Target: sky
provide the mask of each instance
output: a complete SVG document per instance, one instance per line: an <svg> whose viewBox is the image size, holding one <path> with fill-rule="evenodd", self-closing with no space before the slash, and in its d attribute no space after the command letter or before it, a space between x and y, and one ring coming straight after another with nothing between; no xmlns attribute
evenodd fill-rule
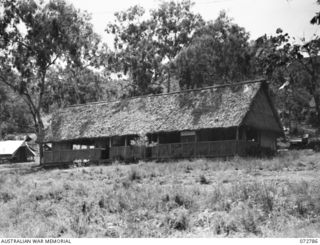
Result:
<svg viewBox="0 0 320 245"><path fill-rule="evenodd" d="M194 0L195 4L192 10L196 13L200 13L205 20L215 20L221 10L225 10L228 16L233 18L234 22L243 27L250 33L251 39L255 39L265 34L272 35L279 27L289 34L297 40L304 38L309 41L314 34L320 35L320 26L311 25L310 20L316 12L320 11L320 5L317 5L315 0ZM107 23L112 21L114 12L124 10L132 6L137 4L148 10L155 8L159 5L160 0L115 0L111 1L103 0L67 0L77 8L87 11L92 14L92 21L95 31L101 35L108 45L112 46L112 38L106 34L105 30Z"/></svg>

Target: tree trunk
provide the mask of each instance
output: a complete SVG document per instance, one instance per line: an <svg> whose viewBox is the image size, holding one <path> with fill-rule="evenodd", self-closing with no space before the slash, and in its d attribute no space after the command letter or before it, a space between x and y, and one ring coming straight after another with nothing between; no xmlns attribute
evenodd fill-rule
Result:
<svg viewBox="0 0 320 245"><path fill-rule="evenodd" d="M43 144L42 143L39 143L39 161L40 165L43 165L44 164L43 151L44 153Z"/></svg>
<svg viewBox="0 0 320 245"><path fill-rule="evenodd" d="M44 162L43 155L43 148L44 130L44 126L41 117L40 113L38 112L36 117L37 119L36 130L37 136L37 140L39 147L39 160L41 166Z"/></svg>
<svg viewBox="0 0 320 245"><path fill-rule="evenodd" d="M317 127L320 128L320 96L318 90L319 89L318 84L318 77L315 69L313 69L311 73L311 91L310 91L314 99L315 103L315 107L317 115L317 122L319 126Z"/></svg>
<svg viewBox="0 0 320 245"><path fill-rule="evenodd" d="M318 126L320 129L320 101L319 96L315 93L314 92L313 97L315 102L315 106L317 115L317 121L319 126Z"/></svg>
<svg viewBox="0 0 320 245"><path fill-rule="evenodd" d="M169 68L167 72L168 72L167 90L167 93L170 93L171 91L171 77L170 70Z"/></svg>

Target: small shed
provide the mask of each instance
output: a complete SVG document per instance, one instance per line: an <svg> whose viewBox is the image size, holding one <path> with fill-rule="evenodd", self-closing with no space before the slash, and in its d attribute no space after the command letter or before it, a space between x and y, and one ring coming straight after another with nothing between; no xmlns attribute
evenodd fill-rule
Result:
<svg viewBox="0 0 320 245"><path fill-rule="evenodd" d="M31 150L34 152L38 152L37 136L35 133L31 132L27 133L23 133L11 134L7 134L4 138L4 140L23 141L22 140L26 142Z"/></svg>
<svg viewBox="0 0 320 245"><path fill-rule="evenodd" d="M0 163L11 162L25 162L33 160L36 154L35 153L28 145L25 140L8 140L4 141L0 141Z"/></svg>

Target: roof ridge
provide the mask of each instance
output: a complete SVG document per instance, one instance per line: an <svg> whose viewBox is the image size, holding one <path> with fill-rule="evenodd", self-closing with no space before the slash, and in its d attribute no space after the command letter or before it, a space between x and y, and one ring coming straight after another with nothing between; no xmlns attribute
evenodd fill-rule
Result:
<svg viewBox="0 0 320 245"><path fill-rule="evenodd" d="M24 142L26 140L0 140L0 142L9 142L7 141L14 142L20 142L20 141Z"/></svg>
<svg viewBox="0 0 320 245"><path fill-rule="evenodd" d="M79 107L83 107L98 104L96 105L110 103L127 100L131 100L141 98L153 97L170 95L175 94L187 93L195 91L199 91L217 88L228 87L243 85L247 84L267 82L265 78L258 78L258 79L242 81L242 82L226 84L222 84L204 87L200 88L190 89L172 92L168 93L152 94L138 96L128 97L130 98L119 99L107 101L103 101L91 102L83 104L77 104L68 106L61 109L63 110L67 108Z"/></svg>

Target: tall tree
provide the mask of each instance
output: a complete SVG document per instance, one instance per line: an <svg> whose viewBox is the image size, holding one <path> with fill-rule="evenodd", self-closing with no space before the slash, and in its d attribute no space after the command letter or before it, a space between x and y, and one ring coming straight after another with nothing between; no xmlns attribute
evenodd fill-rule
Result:
<svg viewBox="0 0 320 245"><path fill-rule="evenodd" d="M99 40L92 30L92 26L89 23L90 16L85 13L81 13L72 6L61 0L51 0L47 3L30 0L1 0L0 2L3 13L0 18L0 81L7 85L20 95L21 95L28 107L33 119L39 142L43 141L44 127L42 119L43 100L47 89L47 75L50 68L62 63L77 66L81 66L87 55L91 55L96 50L91 48L93 44L96 45ZM42 162L43 149L40 143L40 162Z"/></svg>
<svg viewBox="0 0 320 245"><path fill-rule="evenodd" d="M47 84L48 83L46 92L44 96L43 104L43 108L44 112L48 113L55 108L62 108L71 105L78 104L82 104L91 102L95 102L104 99L106 99L105 96L107 88L105 87L109 85L109 77L101 72L96 72L88 68L84 67L68 67L59 67L48 71L47 80Z"/></svg>
<svg viewBox="0 0 320 245"><path fill-rule="evenodd" d="M273 85L284 89L286 86L291 95L284 98L287 102L286 109L291 108L289 111L293 111L293 115L295 119L299 118L303 109L308 107L309 105L310 98L312 98L315 104L316 116L318 125L320 122L320 61L319 57L320 53L320 42L319 37L315 36L311 41L299 43L293 43L289 35L278 28L276 36L263 36L257 39L255 46L256 49L255 64L259 72L263 73L273 81ZM300 106L296 103L300 101Z"/></svg>
<svg viewBox="0 0 320 245"><path fill-rule="evenodd" d="M134 95L150 93L157 93L161 91L164 76L169 74L170 63L180 50L190 42L192 35L198 27L203 24L201 16L195 14L191 11L192 3L189 1L176 2L172 1L162 3L158 8L150 11L150 16L146 16L145 11L142 7L136 6L130 8L126 11L115 13L116 20L112 23L109 23L106 30L115 36L114 41L115 52L114 59L116 71L123 71L124 74L128 74L132 80L132 89L131 94ZM170 83L166 89L170 91Z"/></svg>
<svg viewBox="0 0 320 245"><path fill-rule="evenodd" d="M218 18L213 22L209 22L202 28L195 33L191 44L180 52L176 60L177 74L180 83L180 87L188 88L205 86L233 81L240 81L250 76L250 59L251 55L248 41L249 35L245 30L245 29L232 22L232 20L226 16L225 12L221 12Z"/></svg>
<svg viewBox="0 0 320 245"><path fill-rule="evenodd" d="M14 93L8 89L4 84L0 83L0 139L9 134L16 133L27 133L31 132L32 128L32 120L30 116L27 111L28 109L23 100L16 95L12 94Z"/></svg>
<svg viewBox="0 0 320 245"><path fill-rule="evenodd" d="M155 48L153 44L152 36L148 20L142 20L146 10L139 6L134 6L125 11L115 13L115 21L108 24L106 31L109 33L114 35L114 55L111 61L113 65L112 67L112 71L122 73L129 76L132 81L132 87L130 91L130 95L137 95L147 93L154 93L158 91L159 87L155 82L157 75L157 68L160 64L156 56Z"/></svg>
<svg viewBox="0 0 320 245"><path fill-rule="evenodd" d="M191 10L194 4L194 3L189 0L185 0L180 2L171 1L169 2L163 2L158 8L151 11L151 20L153 31L153 39L158 49L157 51L161 58L162 64L164 64L162 67L162 77L165 77L167 85L167 92L170 92L171 88L171 74L174 68L173 61L179 52L185 47L189 45L195 32L206 24L200 15L193 13Z"/></svg>

